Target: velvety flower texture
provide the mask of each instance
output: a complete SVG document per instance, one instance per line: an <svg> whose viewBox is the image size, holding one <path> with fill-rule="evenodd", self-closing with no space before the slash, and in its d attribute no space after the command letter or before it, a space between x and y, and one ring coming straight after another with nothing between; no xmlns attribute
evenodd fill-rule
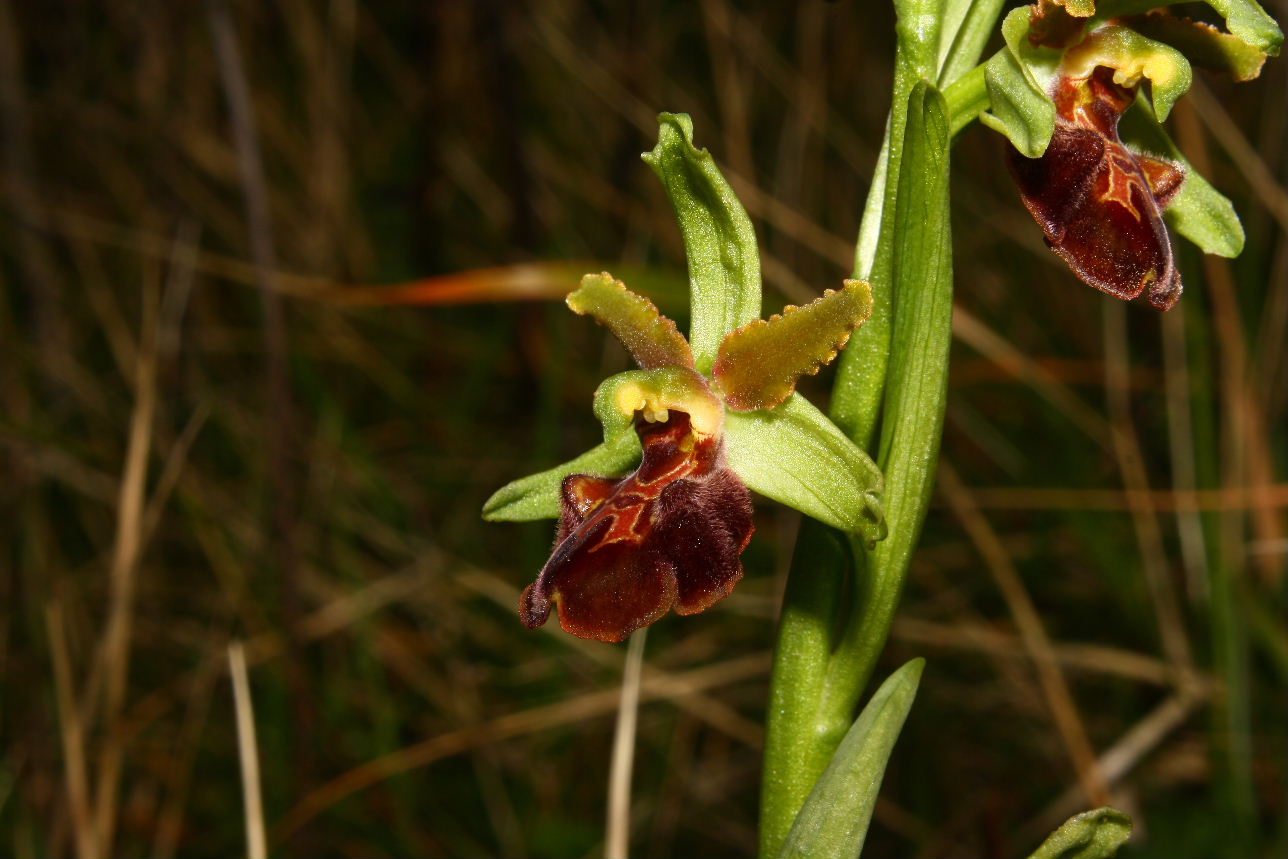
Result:
<svg viewBox="0 0 1288 859"><path fill-rule="evenodd" d="M1171 308L1182 292L1181 277L1174 264L1171 241L1161 213L1180 188L1185 175L1180 165L1134 152L1121 143L1118 133L1119 119L1135 98L1135 91L1115 84L1113 70L1100 66L1088 77L1061 77L1053 94L1057 115L1054 133L1044 155L1032 160L1011 149L1010 165L1024 203L1043 230L1047 242L1083 282L1126 301L1144 295L1150 304L1162 311Z"/></svg>
<svg viewBox="0 0 1288 859"><path fill-rule="evenodd" d="M753 533L751 496L747 488L726 462L721 437L703 438L693 430L688 414L671 409L664 420L650 421L642 416L635 421L644 456L637 471L621 479L575 474L563 479L562 508L555 549L535 582L526 588L520 602L520 618L530 629L545 624L554 602L564 629L583 638L618 641L675 608L679 614L699 613L729 594L744 574L740 558Z"/></svg>

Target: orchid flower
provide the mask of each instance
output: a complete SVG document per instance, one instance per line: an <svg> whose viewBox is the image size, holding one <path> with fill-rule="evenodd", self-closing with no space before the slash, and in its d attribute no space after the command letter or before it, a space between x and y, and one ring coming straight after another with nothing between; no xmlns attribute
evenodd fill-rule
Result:
<svg viewBox="0 0 1288 859"><path fill-rule="evenodd" d="M753 533L751 494L753 490L872 543L884 536L881 472L868 456L795 390L797 379L829 362L871 311L871 289L863 281L850 281L802 307L790 307L767 320L760 319L760 274L755 237L748 217L706 151L694 148L689 117L662 113L658 146L644 157L662 179L678 215L688 251L692 304L690 340L650 302L607 273L587 275L566 301L573 311L592 317L616 334L640 368L607 378L594 395L594 412L604 426L604 443L563 465L508 484L485 503L484 518L509 521L558 517L553 554L520 599L519 616L528 627L542 626L555 606L564 630L585 638L616 642L674 609L681 614L699 613L729 594L744 574L740 558Z"/></svg>
<svg viewBox="0 0 1288 859"><path fill-rule="evenodd" d="M1192 82L1191 60L1245 81L1257 77L1267 55L1277 54L1283 37L1274 22L1251 0L1219 0L1209 3L1226 18L1230 33L1159 10L1139 14L1157 3L1134 0L1041 0L1011 12L1002 25L1006 46L985 66L992 111L980 119L1012 140L1011 169L1025 205L1042 228L1048 245L1089 285L1127 301L1142 296L1158 310L1173 307L1182 290L1168 227L1195 242L1205 252L1230 257L1239 255L1245 237L1231 203L1196 173L1160 126Z"/></svg>

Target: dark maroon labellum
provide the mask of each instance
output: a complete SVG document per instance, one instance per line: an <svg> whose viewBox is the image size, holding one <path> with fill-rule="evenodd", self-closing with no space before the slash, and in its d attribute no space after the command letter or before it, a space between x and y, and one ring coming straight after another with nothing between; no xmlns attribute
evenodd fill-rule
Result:
<svg viewBox="0 0 1288 859"><path fill-rule="evenodd" d="M679 614L697 614L729 594L744 574L740 558L753 533L751 495L736 474L725 465L721 438L700 438L692 431L689 415L672 409L666 421L649 423L637 418L637 430L644 450L637 471L621 479L572 474L563 481L561 515L555 549L535 582L524 591L519 608L521 621L531 629L545 624L554 603L564 630L580 637L615 642L662 617L673 606Z"/></svg>
<svg viewBox="0 0 1288 859"><path fill-rule="evenodd" d="M1111 70L1100 66L1088 79L1061 79L1054 94L1057 113L1055 132L1044 155L1030 160L1011 149L1010 164L1024 203L1043 230L1048 245L1065 260L1076 275L1091 286L1128 301L1144 294L1149 303L1162 311L1172 307L1182 292L1181 278L1175 266L1170 238L1160 214L1179 189L1185 175L1178 165L1130 151L1118 137L1118 122L1134 97L1134 92L1114 84Z"/></svg>

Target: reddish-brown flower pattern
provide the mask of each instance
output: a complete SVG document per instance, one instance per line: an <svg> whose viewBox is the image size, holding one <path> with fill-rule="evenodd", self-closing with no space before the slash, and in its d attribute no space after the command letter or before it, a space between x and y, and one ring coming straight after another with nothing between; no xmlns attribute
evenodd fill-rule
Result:
<svg viewBox="0 0 1288 859"><path fill-rule="evenodd" d="M1134 99L1135 92L1115 84L1111 70L1100 66L1087 78L1061 78L1053 95L1057 111L1055 131L1044 155L1030 160L1012 149L1010 163L1024 203L1044 231L1047 242L1084 282L1127 301L1144 294L1151 305L1166 311L1181 296L1182 281L1174 263L1171 243L1161 212L1177 193L1185 176L1180 166L1133 152L1118 137L1119 119Z"/></svg>
<svg viewBox="0 0 1288 859"><path fill-rule="evenodd" d="M643 449L642 463L634 473L619 479L570 474L562 484L562 512L553 555L520 599L520 617L530 629L546 623L553 601L564 629L581 637L615 642L658 619L673 607L681 614L697 614L729 594L743 575L740 557L753 533L750 491L725 463L721 436L704 437L693 431L688 414L672 409L664 421L650 422L639 416L636 427Z"/></svg>

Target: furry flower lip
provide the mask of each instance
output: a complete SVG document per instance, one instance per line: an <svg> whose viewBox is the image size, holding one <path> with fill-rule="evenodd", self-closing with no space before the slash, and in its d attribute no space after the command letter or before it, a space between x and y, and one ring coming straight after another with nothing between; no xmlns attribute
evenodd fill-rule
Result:
<svg viewBox="0 0 1288 859"><path fill-rule="evenodd" d="M1151 305L1163 311L1174 305L1182 291L1181 277L1174 264L1172 244L1161 214L1181 187L1186 174L1180 165L1129 150L1118 137L1119 119L1134 100L1135 90L1115 84L1113 69L1098 66L1088 77L1060 77L1053 95L1057 114L1054 133L1043 156L1031 160L1011 149L1009 163L1025 206L1044 231L1045 240L1081 280L1102 291L1128 301L1143 295Z"/></svg>
<svg viewBox="0 0 1288 859"><path fill-rule="evenodd" d="M635 426L644 452L638 470L621 479L572 474L563 480L562 509L555 550L535 582L526 589L520 601L520 618L530 629L543 625L556 602L563 628L581 637L615 641L663 616L673 606L679 614L699 613L730 593L744 574L740 558L753 533L751 493L726 463L720 438L698 436L687 413L672 409L663 420L652 422L641 416Z"/></svg>

